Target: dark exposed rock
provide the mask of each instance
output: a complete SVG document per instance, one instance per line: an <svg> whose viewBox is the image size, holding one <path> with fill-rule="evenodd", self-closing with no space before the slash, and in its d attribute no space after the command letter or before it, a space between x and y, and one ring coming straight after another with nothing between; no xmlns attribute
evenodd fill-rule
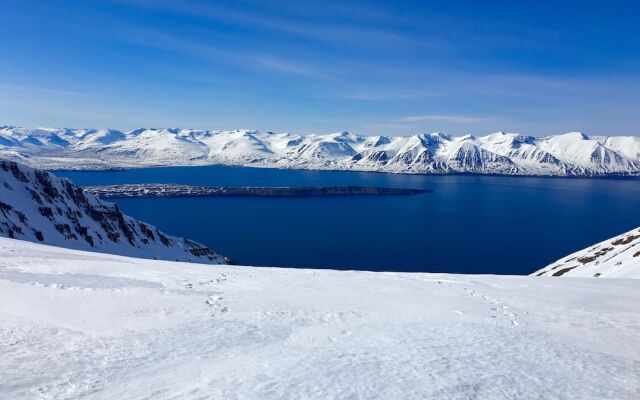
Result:
<svg viewBox="0 0 640 400"><path fill-rule="evenodd" d="M82 207L87 205L87 199L82 188L75 185L68 180L63 180L64 184L65 190L67 194L72 200L76 205Z"/></svg>
<svg viewBox="0 0 640 400"><path fill-rule="evenodd" d="M564 268L560 270L559 270L552 275L553 276L557 277L561 276L570 271L578 267L576 266L572 267Z"/></svg>
<svg viewBox="0 0 640 400"><path fill-rule="evenodd" d="M209 249L205 248L194 248L192 247L188 250L195 256L204 256L209 255L210 251Z"/></svg>
<svg viewBox="0 0 640 400"><path fill-rule="evenodd" d="M155 237L152 231L147 225L143 223L139 223L140 229L143 234L148 238L154 241L155 241Z"/></svg>
<svg viewBox="0 0 640 400"><path fill-rule="evenodd" d="M22 224L26 224L27 223L27 219L26 215L22 212L18 211L16 211L16 215L17 215L19 220Z"/></svg>
<svg viewBox="0 0 640 400"><path fill-rule="evenodd" d="M120 236L120 234L116 232L109 232L108 231L107 236L111 241L116 243L119 242Z"/></svg>
<svg viewBox="0 0 640 400"><path fill-rule="evenodd" d="M47 198L51 201L59 196L59 192L52 184L50 175L48 172L40 170L35 170L35 175L37 180L41 187L43 192Z"/></svg>
<svg viewBox="0 0 640 400"><path fill-rule="evenodd" d="M71 227L67 224L55 224L54 226L57 231L62 234L65 238L66 239L77 239L77 238L76 234L71 231Z"/></svg>
<svg viewBox="0 0 640 400"><path fill-rule="evenodd" d="M77 225L75 229L78 234L82 237L93 247L94 245L93 237L88 233L88 228L80 225Z"/></svg>
<svg viewBox="0 0 640 400"><path fill-rule="evenodd" d="M630 235L623 238L620 238L616 240L611 243L613 245L623 245L628 244L639 238L640 238L640 235Z"/></svg>
<svg viewBox="0 0 640 400"><path fill-rule="evenodd" d="M185 246L189 251L189 252L195 256L200 257L206 256L212 259L215 257L215 253L208 248L199 244L188 239L184 239Z"/></svg>
<svg viewBox="0 0 640 400"><path fill-rule="evenodd" d="M167 247L171 245L171 240L160 232L160 231L157 230L156 232L159 237L160 240L163 245L167 246Z"/></svg>
<svg viewBox="0 0 640 400"><path fill-rule="evenodd" d="M121 230L131 245L134 245L135 239L135 233L130 225L125 222L124 216L119 209L117 205L114 205L114 210L117 221Z"/></svg>
<svg viewBox="0 0 640 400"><path fill-rule="evenodd" d="M35 202L39 204L43 204L43 202L39 194L35 191L30 188L27 188L27 189L31 194L32 198Z"/></svg>
<svg viewBox="0 0 640 400"><path fill-rule="evenodd" d="M51 220L55 219L54 218L53 212L51 208L49 207L39 207L38 209L41 215Z"/></svg>
<svg viewBox="0 0 640 400"><path fill-rule="evenodd" d="M124 217L116 205L113 205L112 208L107 208L99 209L95 207L87 207L85 210L90 217L95 221L98 222L106 233L109 239L114 242L118 242L120 238L120 231L123 233L131 245L134 245L135 235L130 226L125 222Z"/></svg>
<svg viewBox="0 0 640 400"><path fill-rule="evenodd" d="M6 217L8 215L6 214L14 208L10 205L2 202L0 202L0 212L1 210Z"/></svg>
<svg viewBox="0 0 640 400"><path fill-rule="evenodd" d="M28 178L27 177L20 169L17 163L12 161L10 161L0 160L0 167L5 171L11 171L14 176L18 181L23 182L28 182Z"/></svg>
<svg viewBox="0 0 640 400"><path fill-rule="evenodd" d="M80 211L71 209L66 210L66 214L67 218L74 222L78 222L81 217L82 217L82 213Z"/></svg>
<svg viewBox="0 0 640 400"><path fill-rule="evenodd" d="M577 259L577 261L583 264L586 264L591 262L602 256L606 255L606 254L615 249L612 247L607 247L599 250L591 256L585 256Z"/></svg>

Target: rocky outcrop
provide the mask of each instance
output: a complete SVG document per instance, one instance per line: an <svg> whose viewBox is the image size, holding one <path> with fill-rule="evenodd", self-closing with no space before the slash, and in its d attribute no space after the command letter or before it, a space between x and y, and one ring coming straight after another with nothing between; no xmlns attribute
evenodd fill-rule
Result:
<svg viewBox="0 0 640 400"><path fill-rule="evenodd" d="M597 277L640 278L640 228L636 228L623 234L567 256L531 274L537 276L551 276L558 277L562 276L579 277Z"/></svg>
<svg viewBox="0 0 640 400"><path fill-rule="evenodd" d="M157 228L123 214L116 204L104 202L94 195L85 191L67 179L60 179L46 171L29 168L12 161L0 160L0 236L39 242L64 247L138 257L206 263L226 263L225 258L203 245L191 240L174 237L161 232Z"/></svg>

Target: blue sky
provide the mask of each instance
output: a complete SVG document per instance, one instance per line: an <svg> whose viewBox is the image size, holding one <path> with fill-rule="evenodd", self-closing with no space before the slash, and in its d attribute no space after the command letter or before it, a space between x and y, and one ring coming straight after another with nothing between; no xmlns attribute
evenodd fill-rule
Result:
<svg viewBox="0 0 640 400"><path fill-rule="evenodd" d="M233 1L109 0L65 1L0 0L0 124L28 126L105 127L132 129L140 126L221 129L246 128L303 133L323 133L346 130L367 134L408 134L437 131L482 134L500 130L542 135L578 130L589 134L640 135L640 32L637 19L640 9L636 2L596 1L531 2L427 1Z"/></svg>

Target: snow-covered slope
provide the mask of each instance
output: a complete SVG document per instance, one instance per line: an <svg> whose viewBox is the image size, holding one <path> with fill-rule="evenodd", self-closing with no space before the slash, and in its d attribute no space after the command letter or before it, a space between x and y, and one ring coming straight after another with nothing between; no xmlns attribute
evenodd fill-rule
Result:
<svg viewBox="0 0 640 400"><path fill-rule="evenodd" d="M640 280L561 279L525 277L392 273L213 266L138 259L64 249L0 237L0 399L466 399L640 399L640 306Z"/></svg>
<svg viewBox="0 0 640 400"><path fill-rule="evenodd" d="M640 227L569 255L539 270L531 275L544 276L598 277L634 278L640 279Z"/></svg>
<svg viewBox="0 0 640 400"><path fill-rule="evenodd" d="M6 126L0 128L0 156L45 168L64 168L95 169L113 167L140 167L158 165L197 165L218 164L288 168L351 170L418 173L468 173L530 175L561 175L640 174L640 137L591 137L577 132L547 137L536 137L501 132L479 137L471 136L453 137L442 133L424 134L403 137L361 136L345 132L332 134L300 136L295 134L262 132L245 130L217 131L178 129L139 129L129 132L88 129L32 129Z"/></svg>
<svg viewBox="0 0 640 400"><path fill-rule="evenodd" d="M166 235L153 226L124 215L115 204L104 202L92 194L85 192L67 179L60 179L45 171L30 168L15 162L0 159L0 236L40 242L63 247L139 257L206 263L224 263L225 259L206 247L190 240Z"/></svg>

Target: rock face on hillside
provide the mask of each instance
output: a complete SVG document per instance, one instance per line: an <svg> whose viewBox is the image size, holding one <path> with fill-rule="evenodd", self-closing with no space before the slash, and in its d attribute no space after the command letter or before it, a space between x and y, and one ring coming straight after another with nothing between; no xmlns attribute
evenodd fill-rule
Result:
<svg viewBox="0 0 640 400"><path fill-rule="evenodd" d="M640 278L640 227L619 236L606 240L588 248L569 255L532 274L536 276L559 276L582 277L606 277L629 278Z"/></svg>
<svg viewBox="0 0 640 400"><path fill-rule="evenodd" d="M262 132L245 130L221 131L178 129L137 129L130 132L88 129L34 129L4 126L0 128L0 156L42 168L89 169L167 165L204 165L215 164L288 168L420 173L462 173L530 175L579 176L614 174L623 175L640 175L640 137L588 136L577 132L545 137L537 137L501 132L479 137L469 135L458 137L437 133L398 137L357 135L346 132L332 134L299 136L295 134Z"/></svg>
<svg viewBox="0 0 640 400"><path fill-rule="evenodd" d="M143 258L218 264L227 262L225 258L204 246L191 240L169 236L153 226L124 215L115 204L102 201L94 195L86 192L67 179L60 179L45 171L31 168L14 162L0 159L0 236L83 250L95 251Z"/></svg>

